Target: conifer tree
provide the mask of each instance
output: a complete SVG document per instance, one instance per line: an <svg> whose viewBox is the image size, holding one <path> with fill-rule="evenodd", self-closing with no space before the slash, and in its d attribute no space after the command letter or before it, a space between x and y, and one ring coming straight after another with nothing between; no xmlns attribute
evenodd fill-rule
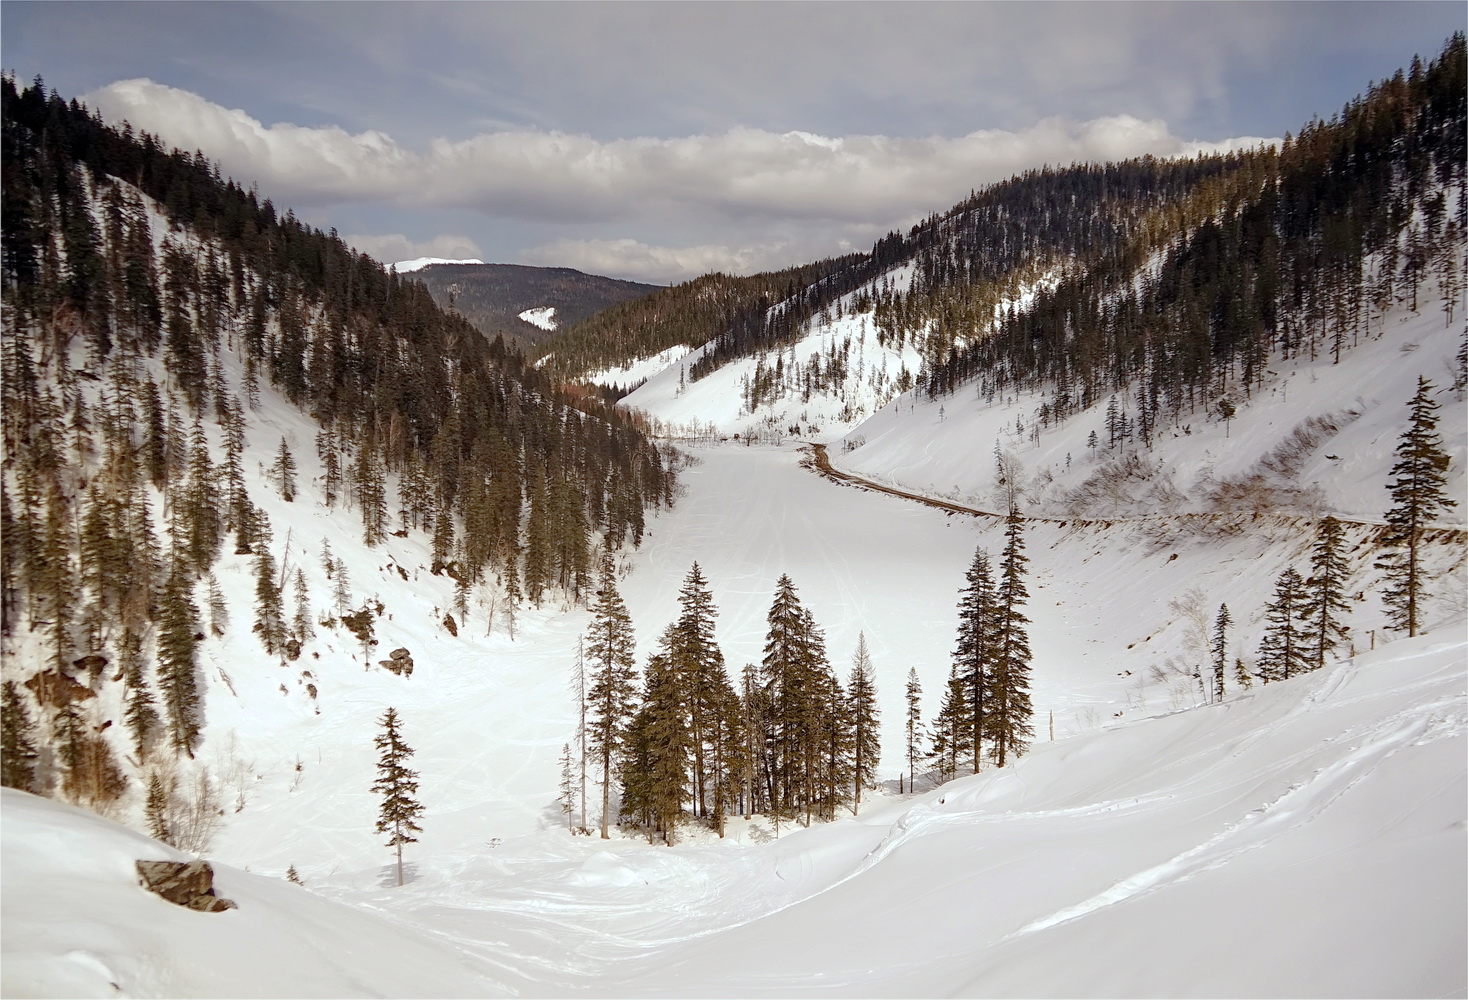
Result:
<svg viewBox="0 0 1468 1000"><path fill-rule="evenodd" d="M643 698L629 725L624 746L623 778L624 786L623 812L634 816L644 825L650 844L660 832L665 845L673 844L687 780L691 739L684 715L679 679L664 651L650 657L645 672ZM665 650L671 638L665 631L662 645Z"/></svg>
<svg viewBox="0 0 1468 1000"><path fill-rule="evenodd" d="M176 564L163 589L157 627L158 682L163 704L165 721L172 746L192 757L200 735L199 715L202 709L202 697L196 676L195 637L198 627L198 611L191 598L192 586L184 569Z"/></svg>
<svg viewBox="0 0 1468 1000"><path fill-rule="evenodd" d="M403 844L418 842L412 834L422 831L417 821L425 809L414 797L418 791L417 772L409 769L406 763L415 751L403 740L399 730L400 719L394 708L389 707L379 721L383 731L374 738L374 744L380 753L377 765L377 778L370 789L382 796L375 832L390 834L386 846L395 848L397 885L403 885Z"/></svg>
<svg viewBox="0 0 1468 1000"><path fill-rule="evenodd" d="M958 634L954 657L959 676L968 694L966 715L970 728L968 743L972 747L974 773L978 772L982 755L982 741L988 710L986 703L992 681L990 676L997 622L995 589L988 554L979 548L966 575L967 585L960 593Z"/></svg>
<svg viewBox="0 0 1468 1000"><path fill-rule="evenodd" d="M304 645L316 636L310 606L310 595L303 567L298 567L294 578L295 598L295 608L292 626L292 633L295 639Z"/></svg>
<svg viewBox="0 0 1468 1000"><path fill-rule="evenodd" d="M1343 527L1337 519L1328 515L1320 522L1311 561L1311 574L1305 583L1305 592L1300 611L1310 642L1309 662L1312 670L1324 668L1327 655L1348 638L1349 630L1340 616L1349 613L1351 605L1345 590L1348 579L1349 565L1343 551Z"/></svg>
<svg viewBox="0 0 1468 1000"><path fill-rule="evenodd" d="M880 763L881 749L879 722L880 714L873 666L863 631L859 632L858 643L847 688L851 709L853 753L853 813L859 812L862 789L876 787L875 772Z"/></svg>
<svg viewBox="0 0 1468 1000"><path fill-rule="evenodd" d="M1226 604L1221 604L1215 618L1213 631L1210 643L1210 650L1212 663L1213 697L1215 702L1222 702L1224 698L1224 678L1227 660L1227 633L1232 621Z"/></svg>
<svg viewBox="0 0 1468 1000"><path fill-rule="evenodd" d="M1389 587L1383 595L1391 627L1417 636L1422 624L1422 602L1427 590L1421 566L1421 547L1426 527L1438 513L1458 503L1446 493L1446 473L1450 460L1437 429L1438 403L1434 397L1434 384L1420 376L1417 390L1409 404L1409 424L1396 450L1398 458L1391 472L1395 479L1388 487L1395 505L1387 513L1388 541L1394 550L1377 565L1386 570Z"/></svg>
<svg viewBox="0 0 1468 1000"><path fill-rule="evenodd" d="M714 627L717 611L705 579L695 561L679 592L680 615L664 635L664 650L685 707L686 725L693 766L692 783L695 815L704 816L709 805L709 768L706 760L710 731L718 725L719 708L733 695L724 667L723 656L714 639Z"/></svg>
<svg viewBox="0 0 1468 1000"><path fill-rule="evenodd" d="M932 737L932 758L941 782L951 781L957 774L960 766L973 751L972 732L969 722L967 687L955 664L950 666L950 673L938 714L931 727Z"/></svg>
<svg viewBox="0 0 1468 1000"><path fill-rule="evenodd" d="M562 812L566 817L568 832L574 834L574 814L576 805L575 769L570 742L564 744L560 761L561 767L558 802Z"/></svg>
<svg viewBox="0 0 1468 1000"><path fill-rule="evenodd" d="M601 769L602 795L601 838L609 839L611 783L629 722L635 706L635 671L633 630L629 614L616 588L613 562L609 553L604 557L599 587L592 610L593 620L586 637L585 652L590 671L588 742L590 753Z"/></svg>
<svg viewBox="0 0 1468 1000"><path fill-rule="evenodd" d="M155 741L159 719L153 695L144 676L143 643L141 633L126 625L118 642L118 666L124 681L124 722L132 737L135 753L139 761L146 759Z"/></svg>
<svg viewBox="0 0 1468 1000"><path fill-rule="evenodd" d="M921 693L921 684L915 667L911 667L909 673L906 686L905 699L906 703L905 746L908 769L908 792L914 791L915 776L917 763L924 755L920 705Z"/></svg>
<svg viewBox="0 0 1468 1000"><path fill-rule="evenodd" d="M1288 679L1309 669L1308 638L1298 619L1304 598L1304 582L1293 568L1286 568L1277 579L1273 600L1265 612L1266 626L1257 655L1257 674L1264 683Z"/></svg>
<svg viewBox="0 0 1468 1000"><path fill-rule="evenodd" d="M282 436L275 460L269 470L284 502L293 502L296 494L296 464L285 437Z"/></svg>
<svg viewBox="0 0 1468 1000"><path fill-rule="evenodd" d="M171 811L170 807L171 791L160 774L155 770L149 777L145 801L145 818L150 836L164 843L173 845L173 835L169 821Z"/></svg>
<svg viewBox="0 0 1468 1000"><path fill-rule="evenodd" d="M262 540L258 546L255 562L256 592L256 619L252 629L259 637L267 653L271 655L281 654L289 635L283 612L283 598L277 578L277 567L268 543Z"/></svg>
<svg viewBox="0 0 1468 1000"><path fill-rule="evenodd" d="M1028 559L1024 554L1023 517L1012 508L1007 518L1006 541L995 598L996 616L993 651L992 709L988 735L993 749L996 766L1003 767L1008 757L1021 755L1028 746L1032 734L1031 717L1033 712L1029 693L1030 653L1027 627L1029 620L1022 611L1027 599L1024 575Z"/></svg>
<svg viewBox="0 0 1468 1000"><path fill-rule="evenodd" d="M3 686L3 698L0 702L0 772L3 785L31 792L37 791L35 762L37 758L36 737L34 724L17 687L12 681L4 681Z"/></svg>

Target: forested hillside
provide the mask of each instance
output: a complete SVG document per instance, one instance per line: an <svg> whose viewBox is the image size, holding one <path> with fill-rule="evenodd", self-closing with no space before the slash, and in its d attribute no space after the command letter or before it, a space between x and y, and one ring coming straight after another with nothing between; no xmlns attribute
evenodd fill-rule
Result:
<svg viewBox="0 0 1468 1000"><path fill-rule="evenodd" d="M317 628L356 636L367 655L384 605L354 595L333 549L419 534L431 548L431 573L451 582L460 616L486 591L508 610L558 594L573 603L587 598L597 551L641 543L645 511L670 502L676 484L666 456L627 418L593 401L566 395L519 356L436 306L427 291L223 177L202 155L165 150L150 136L106 126L77 102L5 79L0 85L4 119L4 401L3 552L5 783L104 806L166 758L194 756L206 716L199 654L209 640L256 645L262 668L311 655ZM296 514L273 524L265 509L324 513L320 576L308 584ZM254 580L253 624L229 624L228 576L244 573Z"/></svg>
<svg viewBox="0 0 1468 1000"><path fill-rule="evenodd" d="M1045 396L1025 418L1023 432L1039 434L1094 405L1113 406L1108 435L1146 443L1161 423L1233 412L1257 391L1273 360L1327 353L1337 358L1399 301L1415 311L1419 297L1441 303L1450 324L1462 284L1460 256L1465 241L1464 44L1459 34L1430 62L1417 61L1326 120L1313 120L1278 146L1224 156L1043 168L984 189L953 208L878 242L871 253L783 298L759 319L705 326L706 345L628 403L679 425L712 422L724 432L824 434L849 430L910 387L940 399L967 385L991 403L1023 390ZM721 370L719 389L692 386ZM737 391L740 405L724 409L711 399L730 400Z"/></svg>
<svg viewBox="0 0 1468 1000"><path fill-rule="evenodd" d="M461 315L490 340L500 336L534 356L533 347L548 339L558 330L567 329L612 306L637 299L660 290L658 286L588 274L569 268L536 267L508 264L435 263L412 272L413 279L423 282L436 302L448 312ZM529 310L553 310L545 327L521 318Z"/></svg>
<svg viewBox="0 0 1468 1000"><path fill-rule="evenodd" d="M720 332L763 328L770 308L850 266L862 267L862 256L856 255L745 277L710 274L658 292L646 298L616 306L575 325L541 345L553 370L566 377L582 376L638 358L650 357L678 345L698 347Z"/></svg>

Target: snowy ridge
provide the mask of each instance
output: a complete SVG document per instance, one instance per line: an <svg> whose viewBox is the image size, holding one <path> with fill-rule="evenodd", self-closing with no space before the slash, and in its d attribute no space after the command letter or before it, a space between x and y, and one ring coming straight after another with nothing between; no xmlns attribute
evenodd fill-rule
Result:
<svg viewBox="0 0 1468 1000"><path fill-rule="evenodd" d="M432 257L420 257L409 260L397 262L391 265L391 269L398 273L410 273L431 265L442 264L458 264L481 265L486 262L475 258L465 259L448 259Z"/></svg>

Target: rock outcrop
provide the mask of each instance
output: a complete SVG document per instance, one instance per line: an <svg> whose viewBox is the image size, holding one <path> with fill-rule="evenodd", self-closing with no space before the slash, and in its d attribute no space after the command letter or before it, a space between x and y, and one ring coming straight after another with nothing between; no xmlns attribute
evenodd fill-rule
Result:
<svg viewBox="0 0 1468 1000"><path fill-rule="evenodd" d="M171 903L202 912L219 912L238 907L233 901L215 895L212 883L213 876L212 867L205 861L179 862L139 860L135 863L142 885Z"/></svg>

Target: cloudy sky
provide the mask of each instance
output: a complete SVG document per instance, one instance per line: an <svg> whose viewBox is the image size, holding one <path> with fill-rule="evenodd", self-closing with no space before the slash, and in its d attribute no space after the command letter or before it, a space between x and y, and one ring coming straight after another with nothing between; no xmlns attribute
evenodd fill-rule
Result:
<svg viewBox="0 0 1468 1000"><path fill-rule="evenodd" d="M386 262L426 255L560 266L660 283L717 269L745 273L868 247L884 232L945 208L975 188L1037 165L1253 145L1333 113L1370 83L1408 64L1415 52L1430 58L1464 21L1462 2L846 3L31 2L4 0L0 61L24 83L41 74L49 87L183 148L202 150L232 176Z"/></svg>

